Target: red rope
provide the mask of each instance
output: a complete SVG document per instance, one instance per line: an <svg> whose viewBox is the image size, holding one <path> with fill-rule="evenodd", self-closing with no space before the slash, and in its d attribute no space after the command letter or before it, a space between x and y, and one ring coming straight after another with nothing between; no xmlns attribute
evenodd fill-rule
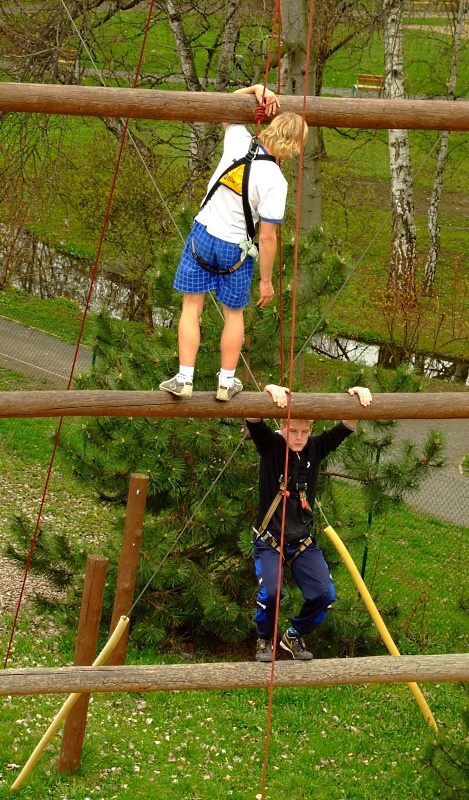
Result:
<svg viewBox="0 0 469 800"><path fill-rule="evenodd" d="M284 476L288 476L288 458L289 452L288 439L291 417L291 406L294 354L294 344L296 317L297 276L298 272L298 244L300 229L301 194L302 184L302 174L304 159L304 142L302 138L300 147L299 162L296 211L292 303L291 337L290 342L290 367L289 388L286 427L287 427L287 442L284 469ZM273 655L272 659L265 746L262 783L261 800L265 798L269 746L271 725L276 652L276 635L274 635L273 644ZM285 492L283 499L282 509L281 534L275 621L274 631L277 632L279 614L281 585L283 562L283 552L287 497ZM306 94L308 83L311 48L312 28L314 12L314 0L312 0L310 6L306 55L306 66L305 70L302 114L303 124L305 124L306 110Z"/></svg>
<svg viewBox="0 0 469 800"><path fill-rule="evenodd" d="M275 29L277 24L277 19L279 22L278 30L280 31L280 0L277 0L274 15L270 38L269 43L269 47L266 62L266 66L263 85L264 86L263 95L264 100L267 85L271 62ZM258 138L260 130L260 126L264 118L264 106L260 105L257 110L256 115L256 130L255 137ZM262 109L262 116L257 117L260 113L259 109Z"/></svg>
<svg viewBox="0 0 469 800"><path fill-rule="evenodd" d="M279 373L280 371L280 385L283 385L285 368L284 361L284 331L283 308L283 250L282 225L279 226L278 249L279 273L279 336L280 358ZM281 10L279 7L279 18L277 42L277 93L280 94L281 90L281 70L280 66L281 62Z"/></svg>
<svg viewBox="0 0 469 800"><path fill-rule="evenodd" d="M256 111L255 119L256 123L256 139L258 136L259 131L260 127L260 124L264 121L265 115L265 109L263 105L258 105L258 107Z"/></svg>
<svg viewBox="0 0 469 800"><path fill-rule="evenodd" d="M279 276L279 335L280 357L279 371L280 373L280 385L283 385L284 381L285 366L284 341L284 331L283 308L283 248L282 227L280 225L278 241Z"/></svg>
<svg viewBox="0 0 469 800"><path fill-rule="evenodd" d="M125 122L114 174L96 255L91 275L90 285L86 301L67 386L67 391L70 390L75 369L87 315L89 308L109 218L129 124L128 117ZM3 667L5 670L7 666L15 633L35 545L38 533L56 454L63 422L63 417L61 417L57 428L51 457L32 539L14 619ZM155 1L152 0L147 19L141 50L133 84L133 88L137 87Z"/></svg>

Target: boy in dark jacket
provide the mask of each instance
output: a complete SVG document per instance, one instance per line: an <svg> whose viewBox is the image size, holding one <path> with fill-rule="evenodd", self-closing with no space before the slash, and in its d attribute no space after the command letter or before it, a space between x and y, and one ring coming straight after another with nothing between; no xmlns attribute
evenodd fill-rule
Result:
<svg viewBox="0 0 469 800"><path fill-rule="evenodd" d="M257 624L257 641L256 660L266 662L272 661L272 641L274 634L282 521L283 491L287 492L283 553L283 562L290 566L293 577L303 594L304 602L300 612L291 618L291 625L280 640L280 646L298 660L309 660L314 657L306 648L302 637L311 631L324 620L327 610L335 599L334 586L321 550L311 534L316 487L321 461L341 444L355 429L358 420L345 420L315 436L311 435L312 421L292 419L289 426L282 420L279 431L273 431L262 419L247 419L247 426L261 458L259 481L259 508L254 535L254 564L259 586L255 619ZM265 388L279 407L286 407L288 388L271 384ZM368 406L372 399L369 389L356 386L348 390L348 394L357 396L362 406ZM287 445L289 449L288 462L288 478L286 487L283 480Z"/></svg>

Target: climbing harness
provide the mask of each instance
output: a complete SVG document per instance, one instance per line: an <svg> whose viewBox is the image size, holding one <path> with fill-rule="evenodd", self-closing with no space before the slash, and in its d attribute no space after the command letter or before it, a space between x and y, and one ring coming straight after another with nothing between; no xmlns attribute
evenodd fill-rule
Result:
<svg viewBox="0 0 469 800"><path fill-rule="evenodd" d="M231 267L227 269L221 269L210 264L197 254L193 238L191 244L194 257L201 268L210 273L220 275L227 275L232 273L242 265L247 256L258 257L258 251L254 241L256 234L256 228L254 224L249 199L249 182L250 172L253 161L270 161L276 163L275 157L268 154L259 152L260 146L253 137L246 156L236 160L228 167L224 171L215 182L206 195L199 210L200 211L206 206L220 186L224 186L242 198L243 209L246 225L247 239L239 244L242 253L241 258Z"/></svg>
<svg viewBox="0 0 469 800"><path fill-rule="evenodd" d="M278 541L267 529L270 522L283 497L287 498L291 496L293 491L297 491L302 510L307 510L312 513L311 507L307 499L307 458L306 454L302 452L299 456L298 474L295 481L291 473L289 473L286 486L283 475L280 476L279 483L279 490L277 494L274 498L261 524L258 529L254 529L256 536L256 541L259 539L269 544L278 552L282 555L282 549ZM283 556L285 562L288 566L309 546L314 543L314 539L310 535L301 541L300 545L291 558L287 559ZM287 487L290 486L291 492Z"/></svg>
<svg viewBox="0 0 469 800"><path fill-rule="evenodd" d="M232 266L224 270L221 270L213 266L208 262L197 254L195 247L193 237L191 240L191 246L193 255L199 265L206 271L212 274L223 275L230 274L234 272L241 266L245 259L247 254L245 254Z"/></svg>
<svg viewBox="0 0 469 800"><path fill-rule="evenodd" d="M269 544L280 554L282 554L282 550L279 543L275 537L267 531L261 533L256 530L256 541L259 539ZM300 545L291 558L287 558L283 557L283 559L289 567L295 559L315 541L311 536L309 536L301 542Z"/></svg>

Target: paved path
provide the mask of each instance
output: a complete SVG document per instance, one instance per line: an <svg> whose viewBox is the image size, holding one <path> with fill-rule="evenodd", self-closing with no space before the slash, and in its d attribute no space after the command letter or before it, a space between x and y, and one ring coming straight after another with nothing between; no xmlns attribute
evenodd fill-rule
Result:
<svg viewBox="0 0 469 800"><path fill-rule="evenodd" d="M399 427L399 437L410 439L419 443L424 442L430 430L437 430L442 432L446 447L446 454L448 461L445 471L461 477L462 471L460 466L465 455L469 453L469 419L449 419L447 420L401 420Z"/></svg>
<svg viewBox="0 0 469 800"><path fill-rule="evenodd" d="M13 371L36 377L41 377L54 384L54 388L66 388L75 352L75 346L65 343L58 339L34 328L23 326L16 322L0 316L0 366ZM92 352L90 348L81 345L75 369L75 374L90 370L92 359Z"/></svg>

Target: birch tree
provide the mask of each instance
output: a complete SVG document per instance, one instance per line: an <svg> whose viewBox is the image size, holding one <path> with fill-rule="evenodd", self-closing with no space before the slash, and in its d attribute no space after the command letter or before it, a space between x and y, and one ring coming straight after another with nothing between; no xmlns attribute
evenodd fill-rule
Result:
<svg viewBox="0 0 469 800"><path fill-rule="evenodd" d="M240 29L239 3L235 0L220 3L216 8L212 2L210 15L203 14L200 4L195 4L188 8L188 4L175 0L166 0L165 5L169 23L178 53L184 80L187 90L193 92L205 91L210 84L209 73L214 65L214 58L218 57L216 76L212 83L216 92L226 92L230 84L231 69L234 62L234 53ZM220 126L206 123L191 123L191 130L189 150L189 163L190 173L195 176L207 171L213 161L215 149L220 137ZM199 76L195 61L195 51L193 37L189 36L188 31L191 27L191 13L196 15L207 31L211 26L212 13L220 15L224 21L216 34L214 43L206 50L207 56L203 74Z"/></svg>
<svg viewBox="0 0 469 800"><path fill-rule="evenodd" d="M305 88L306 60L308 37L308 26L311 0L282 0L281 8L282 70L282 94L299 95L320 96L323 85L323 79L326 63L332 55L352 41L372 31L377 23L377 17L372 2L367 10L356 0L316 0L313 10L313 20L310 49L310 62L308 66L308 83ZM325 153L321 128L311 128L304 152L302 171L302 200L300 212L300 227L303 233L322 221L322 159Z"/></svg>
<svg viewBox="0 0 469 800"><path fill-rule="evenodd" d="M447 163L450 131L443 131L440 137L440 143L433 187L428 212L428 228L430 241L424 270L423 287L424 291L431 292L434 285L440 248L440 228L438 220L439 205L442 191L444 170ZM469 10L467 0L459 0L457 15L454 25L453 42L447 96L447 100L455 100L455 96L459 57L466 16Z"/></svg>
<svg viewBox="0 0 469 800"><path fill-rule="evenodd" d="M391 257L388 278L388 289L403 294L406 300L412 302L416 288L415 277L416 231L408 130L390 130L388 136L391 181L392 223ZM405 98L402 19L403 5L402 0L383 0L384 36L384 60L385 64L384 87L385 97L389 99Z"/></svg>

